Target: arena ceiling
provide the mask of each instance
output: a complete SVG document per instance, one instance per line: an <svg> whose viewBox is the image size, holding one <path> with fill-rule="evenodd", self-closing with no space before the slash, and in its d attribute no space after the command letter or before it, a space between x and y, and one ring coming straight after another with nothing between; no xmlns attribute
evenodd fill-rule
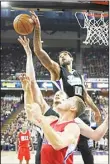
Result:
<svg viewBox="0 0 110 164"><path fill-rule="evenodd" d="M38 1L13 1L9 2L9 6L12 8L18 8L16 9L24 8L31 9L29 8L34 9L42 9L46 10L49 9L47 10L51 9L50 10L54 9L67 10L73 9L84 10L89 10L104 11L108 11L109 9L109 5L104 4L104 5L97 3L98 4L93 3L94 2L93 0L92 4L90 0L87 1L83 0L73 0L75 1L71 0L50 0L52 1L48 0L49 1L44 0L40 0Z"/></svg>

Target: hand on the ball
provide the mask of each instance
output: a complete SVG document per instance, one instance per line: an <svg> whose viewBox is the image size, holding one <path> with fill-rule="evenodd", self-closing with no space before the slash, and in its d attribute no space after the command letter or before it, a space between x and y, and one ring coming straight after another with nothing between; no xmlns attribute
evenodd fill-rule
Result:
<svg viewBox="0 0 110 164"><path fill-rule="evenodd" d="M25 38L27 37L25 35L24 38L20 36L19 36L18 40L20 43L24 48L25 49L30 48L29 44L30 42L29 38Z"/></svg>
<svg viewBox="0 0 110 164"><path fill-rule="evenodd" d="M31 17L34 22L34 23L38 29L39 27L40 29L40 22L38 17L34 11L30 11L30 12L32 16L33 17Z"/></svg>

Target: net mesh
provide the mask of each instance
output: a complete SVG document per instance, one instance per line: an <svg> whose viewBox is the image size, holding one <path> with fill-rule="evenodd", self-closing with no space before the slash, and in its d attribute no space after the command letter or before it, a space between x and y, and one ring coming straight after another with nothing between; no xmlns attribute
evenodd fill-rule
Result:
<svg viewBox="0 0 110 164"><path fill-rule="evenodd" d="M104 16L102 13L99 19L96 19L94 15L95 14L90 13L92 14L88 14L87 12L82 13L84 18L84 25L83 27L79 21L77 13L78 15L77 11L75 14L76 20L77 18L78 24L79 24L81 28L86 28L87 30L87 35L85 41L83 43L87 45L89 44L92 45L96 44L108 46L108 33L109 25L108 20L106 21L104 20Z"/></svg>

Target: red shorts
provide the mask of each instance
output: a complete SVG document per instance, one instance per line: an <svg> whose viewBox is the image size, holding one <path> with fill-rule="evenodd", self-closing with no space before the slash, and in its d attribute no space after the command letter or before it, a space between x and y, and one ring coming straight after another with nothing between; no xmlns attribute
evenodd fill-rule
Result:
<svg viewBox="0 0 110 164"><path fill-rule="evenodd" d="M19 160L23 160L23 157L25 157L25 160L30 160L30 152L29 148L21 148L23 147L19 148L18 153L18 158Z"/></svg>

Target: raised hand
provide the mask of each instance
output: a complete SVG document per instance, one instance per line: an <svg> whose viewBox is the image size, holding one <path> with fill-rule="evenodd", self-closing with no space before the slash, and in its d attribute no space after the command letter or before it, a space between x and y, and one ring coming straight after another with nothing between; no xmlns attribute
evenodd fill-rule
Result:
<svg viewBox="0 0 110 164"><path fill-rule="evenodd" d="M26 38L26 36L23 37L19 36L18 40L20 43L24 48L25 49L26 49L30 48L29 44L30 42L29 38Z"/></svg>
<svg viewBox="0 0 110 164"><path fill-rule="evenodd" d="M31 87L31 81L28 76L27 77L25 73L24 73L20 75L19 78L21 82L23 90L26 91L30 89Z"/></svg>
<svg viewBox="0 0 110 164"><path fill-rule="evenodd" d="M40 29L40 22L38 17L34 11L30 11L30 12L32 16L31 17L34 22L34 23L38 29L39 27Z"/></svg>

